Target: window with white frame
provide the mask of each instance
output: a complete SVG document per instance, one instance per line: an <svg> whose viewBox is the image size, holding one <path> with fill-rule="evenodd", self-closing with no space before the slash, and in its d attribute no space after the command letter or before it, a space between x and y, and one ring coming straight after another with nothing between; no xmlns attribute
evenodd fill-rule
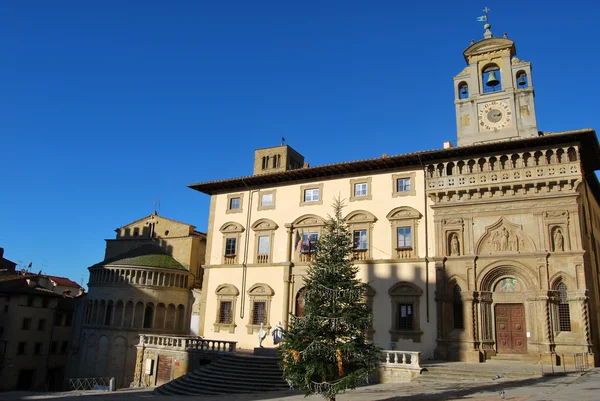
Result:
<svg viewBox="0 0 600 401"><path fill-rule="evenodd" d="M273 204L273 194L271 193L267 193L269 194L262 194L261 197L261 206L265 207L268 206L272 206Z"/></svg>
<svg viewBox="0 0 600 401"><path fill-rule="evenodd" d="M353 244L354 250L361 250L366 251L367 249L367 231L366 229L363 229L359 230L354 230L353 233Z"/></svg>
<svg viewBox="0 0 600 401"><path fill-rule="evenodd" d="M258 211L263 210L275 209L276 188L272 190L261 190L259 193Z"/></svg>
<svg viewBox="0 0 600 401"><path fill-rule="evenodd" d="M415 183L416 173L412 172L411 173L401 174L392 174L392 197L407 196L416 195Z"/></svg>
<svg viewBox="0 0 600 401"><path fill-rule="evenodd" d="M247 326L247 334L253 334L259 331L262 323L264 329L268 332L271 328L270 319L270 310L271 302L274 292L272 288L266 284L262 283L256 283L248 291L251 312Z"/></svg>
<svg viewBox="0 0 600 401"><path fill-rule="evenodd" d="M278 227L276 223L268 219L258 219L252 226L252 228L255 232L255 263L264 264L273 262L272 257L272 250L275 231Z"/></svg>
<svg viewBox="0 0 600 401"><path fill-rule="evenodd" d="M367 196L368 191L367 188L367 183L365 182L363 183L358 183L354 185L354 196L357 197L362 197Z"/></svg>
<svg viewBox="0 0 600 401"><path fill-rule="evenodd" d="M300 187L301 191L300 206L315 205L319 205L323 204L323 183L319 184L304 185Z"/></svg>
<svg viewBox="0 0 600 401"><path fill-rule="evenodd" d="M307 202L314 202L319 201L319 188L315 188L311 189L306 189L304 192L304 201Z"/></svg>
<svg viewBox="0 0 600 401"><path fill-rule="evenodd" d="M226 213L241 213L243 210L243 193L238 193L240 194L231 194L227 195L227 206Z"/></svg>
<svg viewBox="0 0 600 401"><path fill-rule="evenodd" d="M269 258L270 250L270 235L262 235L258 237L257 263L267 263Z"/></svg>
<svg viewBox="0 0 600 401"><path fill-rule="evenodd" d="M407 226L397 227L397 250L406 249L412 249L412 228Z"/></svg>
<svg viewBox="0 0 600 401"><path fill-rule="evenodd" d="M350 196L350 202L365 200L372 200L371 191L371 177L364 178L352 179L350 181L351 186L350 191L351 195Z"/></svg>
<svg viewBox="0 0 600 401"><path fill-rule="evenodd" d="M391 251L393 258L400 259L418 258L417 227L422 214L414 208L406 206L402 206L394 209L386 216L390 222L392 232Z"/></svg>
<svg viewBox="0 0 600 401"><path fill-rule="evenodd" d="M373 225L377 219L372 213L362 210L357 210L348 214L345 219L352 233L352 237L354 252L353 256L354 260L370 260L372 257L372 235Z"/></svg>
<svg viewBox="0 0 600 401"><path fill-rule="evenodd" d="M236 302L239 295L238 289L233 284L223 284L218 286L215 292L217 299L217 308L215 321L213 325L215 334L223 330L234 334L236 325L235 322L235 312Z"/></svg>

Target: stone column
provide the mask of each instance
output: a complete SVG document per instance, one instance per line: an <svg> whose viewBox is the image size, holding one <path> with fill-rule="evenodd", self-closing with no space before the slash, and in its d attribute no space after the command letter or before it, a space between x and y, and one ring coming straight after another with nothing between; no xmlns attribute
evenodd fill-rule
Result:
<svg viewBox="0 0 600 401"><path fill-rule="evenodd" d="M494 335L493 334L492 307L492 292L480 292L479 302L480 320L480 334L481 348L485 359L488 359L492 356L496 355Z"/></svg>
<svg viewBox="0 0 600 401"><path fill-rule="evenodd" d="M461 359L467 362L481 362L481 357L479 349L479 343L477 339L478 335L477 318L478 292L474 291L463 291L462 296L464 316L464 335L466 347L464 350L461 350Z"/></svg>

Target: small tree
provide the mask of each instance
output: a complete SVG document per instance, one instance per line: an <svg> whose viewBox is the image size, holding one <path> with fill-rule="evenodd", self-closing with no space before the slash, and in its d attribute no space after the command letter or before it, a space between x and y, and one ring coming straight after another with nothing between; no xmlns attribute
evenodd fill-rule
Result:
<svg viewBox="0 0 600 401"><path fill-rule="evenodd" d="M372 314L365 301L366 285L356 278L358 268L352 264L353 249L350 230L342 218L343 201L336 199L333 205L334 215L328 218L324 232L316 247L315 261L309 265L305 281L304 304L304 316L298 317L291 315L290 325L280 349L282 360L284 378L292 385L301 389L307 395L318 394L330 400L334 401L337 394L367 382L370 375L376 370L380 349L367 340L367 332L371 326Z"/></svg>

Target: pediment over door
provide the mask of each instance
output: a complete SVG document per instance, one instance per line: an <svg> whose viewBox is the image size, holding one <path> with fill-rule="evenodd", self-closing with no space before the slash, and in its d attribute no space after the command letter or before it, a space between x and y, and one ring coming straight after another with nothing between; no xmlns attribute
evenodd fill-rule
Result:
<svg viewBox="0 0 600 401"><path fill-rule="evenodd" d="M533 252L537 250L532 239L522 231L522 226L511 222L502 217L495 223L485 228L485 232L476 243L475 252L478 255L487 255L499 253L518 253Z"/></svg>

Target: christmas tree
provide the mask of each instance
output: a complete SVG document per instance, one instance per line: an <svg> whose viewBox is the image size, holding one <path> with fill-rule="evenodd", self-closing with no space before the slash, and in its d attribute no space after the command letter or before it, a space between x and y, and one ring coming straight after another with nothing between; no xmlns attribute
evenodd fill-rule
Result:
<svg viewBox="0 0 600 401"><path fill-rule="evenodd" d="M317 244L314 262L309 265L305 280L304 305L304 315L300 317L290 316L290 325L280 349L284 377L291 385L300 389L308 395L318 394L330 400L334 401L337 394L367 382L371 374L376 370L381 350L367 340L367 333L371 326L372 314L365 301L366 285L356 278L358 268L352 263L353 249L350 230L342 218L343 203L337 198L333 204L334 214L328 218L324 231Z"/></svg>

